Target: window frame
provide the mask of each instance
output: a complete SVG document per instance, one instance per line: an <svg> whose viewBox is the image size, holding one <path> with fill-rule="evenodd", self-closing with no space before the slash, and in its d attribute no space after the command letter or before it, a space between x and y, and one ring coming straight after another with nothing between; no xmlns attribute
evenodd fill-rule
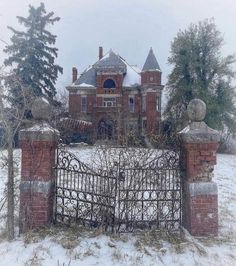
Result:
<svg viewBox="0 0 236 266"><path fill-rule="evenodd" d="M106 89L114 89L112 90L116 89L116 82L111 78L107 78L103 83L103 88ZM105 87L105 83L109 81L112 81L110 82L114 83L114 87Z"/></svg>
<svg viewBox="0 0 236 266"><path fill-rule="evenodd" d="M134 113L135 111L135 96L131 95L129 95L128 98L128 108L129 112ZM133 101L132 105L130 101L132 99Z"/></svg>
<svg viewBox="0 0 236 266"><path fill-rule="evenodd" d="M81 98L81 112L86 113L87 111L87 104L88 106L87 101L87 95L82 95ZM82 101L85 100L85 102Z"/></svg>
<svg viewBox="0 0 236 266"><path fill-rule="evenodd" d="M116 107L117 105L116 97L103 97L103 107L109 108L110 107ZM111 103L111 105L108 104Z"/></svg>
<svg viewBox="0 0 236 266"><path fill-rule="evenodd" d="M146 95L142 95L142 112L146 112Z"/></svg>

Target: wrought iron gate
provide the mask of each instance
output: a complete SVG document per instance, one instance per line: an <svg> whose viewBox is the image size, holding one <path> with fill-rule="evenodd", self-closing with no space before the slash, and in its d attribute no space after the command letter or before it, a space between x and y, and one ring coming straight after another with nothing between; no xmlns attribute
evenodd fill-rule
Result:
<svg viewBox="0 0 236 266"><path fill-rule="evenodd" d="M114 162L109 169L94 170L83 163L71 153L59 149L57 159L56 171L55 222L66 224L80 223L84 225L95 227L103 227L104 229L119 232L131 232L137 229L153 228L157 229L161 228L165 228L169 230L178 229L181 222L181 177L179 167L179 154L173 151L165 151L151 159L145 164L140 165L138 161L121 163Z"/></svg>

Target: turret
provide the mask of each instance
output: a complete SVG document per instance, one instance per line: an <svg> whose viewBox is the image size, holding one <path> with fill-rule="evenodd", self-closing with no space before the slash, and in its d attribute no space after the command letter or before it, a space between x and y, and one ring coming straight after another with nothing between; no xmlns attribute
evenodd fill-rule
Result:
<svg viewBox="0 0 236 266"><path fill-rule="evenodd" d="M162 74L161 70L154 53L151 47L149 53L147 57L141 73L141 84L144 85L161 85L161 74Z"/></svg>

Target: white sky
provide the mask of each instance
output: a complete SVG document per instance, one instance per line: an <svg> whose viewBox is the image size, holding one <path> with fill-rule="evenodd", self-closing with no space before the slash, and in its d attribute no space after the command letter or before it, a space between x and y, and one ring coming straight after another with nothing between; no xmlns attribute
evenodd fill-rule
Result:
<svg viewBox="0 0 236 266"><path fill-rule="evenodd" d="M89 65L94 63L98 57L98 47L103 46L105 52L111 48L118 53L131 64L136 64L142 68L149 49L152 46L163 72L164 84L166 81L166 77L170 72L170 67L167 63L171 42L176 35L179 29L185 29L191 22L195 23L202 19L214 17L219 30L224 34L225 44L223 51L224 55L236 53L236 0L120 0L44 0L47 12L52 11L62 19L52 27L50 30L58 36L56 45L59 49L58 63L64 68L64 74L58 79L58 88L62 88L71 81L71 70L72 66L76 66L80 72ZM7 28L7 24L14 27L19 27L16 18L17 15L26 16L28 12L28 4L37 5L43 1L33 0L0 0L0 38L9 43L10 32ZM0 41L0 64L2 64L5 55L1 52L5 45Z"/></svg>

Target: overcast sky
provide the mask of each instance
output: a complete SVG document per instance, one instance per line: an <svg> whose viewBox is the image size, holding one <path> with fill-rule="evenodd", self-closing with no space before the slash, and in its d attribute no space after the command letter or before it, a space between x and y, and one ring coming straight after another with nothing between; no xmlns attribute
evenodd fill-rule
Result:
<svg viewBox="0 0 236 266"><path fill-rule="evenodd" d="M47 12L52 11L62 18L50 30L58 36L56 45L59 49L58 63L64 68L64 74L58 79L58 88L62 88L71 81L71 70L72 66L76 66L80 72L89 65L93 64L98 58L98 47L103 46L105 53L111 48L118 53L131 64L136 64L141 68L143 65L150 47L152 46L163 72L164 84L171 68L167 63L171 42L176 35L179 29L184 29L188 27L191 22L195 23L206 18L210 18L214 17L217 27L223 34L225 41L225 45L222 52L226 55L236 53L236 0L44 0ZM0 0L0 39L8 42L11 35L6 25L8 25L18 28L16 15L26 16L28 12L28 5L31 4L36 6L43 1L33 0ZM0 64L2 64L4 57L2 51L4 44L0 41Z"/></svg>

